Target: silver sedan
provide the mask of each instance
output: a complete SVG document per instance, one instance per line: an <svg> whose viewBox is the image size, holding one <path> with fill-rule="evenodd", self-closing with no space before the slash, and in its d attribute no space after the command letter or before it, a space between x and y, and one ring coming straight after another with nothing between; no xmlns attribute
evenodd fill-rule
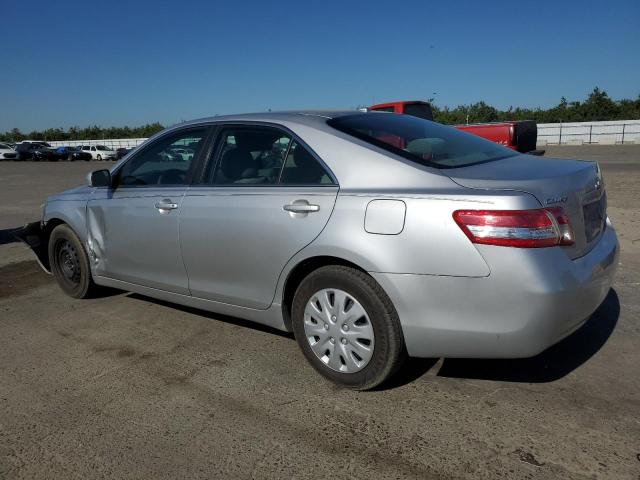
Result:
<svg viewBox="0 0 640 480"><path fill-rule="evenodd" d="M324 376L348 388L369 389L379 385L399 368L406 356L437 357L512 358L534 356L579 328L602 302L612 284L619 249L615 231L606 214L606 193L597 163L526 156L454 129L410 116L370 112L299 112L225 116L189 122L160 132L112 168L91 173L88 185L48 198L41 221L25 227L19 235L32 246L44 268L52 272L63 291L77 299L95 295L99 287L112 287L206 310L239 317L293 333L306 359ZM187 158L171 153L180 150L194 152Z"/></svg>

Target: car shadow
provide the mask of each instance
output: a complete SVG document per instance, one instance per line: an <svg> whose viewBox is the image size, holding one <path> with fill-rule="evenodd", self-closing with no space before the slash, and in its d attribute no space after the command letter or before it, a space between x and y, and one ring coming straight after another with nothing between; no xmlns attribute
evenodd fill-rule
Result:
<svg viewBox="0 0 640 480"><path fill-rule="evenodd" d="M8 229L0 229L0 245L4 245L6 244L19 242L19 239L14 236L13 233L17 230L19 229L16 228L12 228Z"/></svg>
<svg viewBox="0 0 640 480"><path fill-rule="evenodd" d="M213 320L222 322L276 335L287 338L294 339L293 333L286 332L248 320L221 314L211 312L166 301L157 299L140 294L134 293L127 293L127 297L134 299L142 300L171 308L177 310Z"/></svg>
<svg viewBox="0 0 640 480"><path fill-rule="evenodd" d="M379 386L371 390L374 391L380 391L391 390L408 384L420 378L435 366L439 360L438 358L418 358L408 357L400 369L390 378Z"/></svg>
<svg viewBox="0 0 640 480"><path fill-rule="evenodd" d="M507 382L536 383L548 383L562 378L585 363L602 348L614 330L619 318L620 310L619 298L615 290L611 289L602 304L584 325L571 335L560 342L534 357L522 359L444 359L436 375L440 377L489 380ZM293 334L247 320L180 305L134 293L126 293L128 297L153 303L214 320L288 338L294 340ZM394 389L408 384L422 377L438 363L439 358L408 358L402 368L386 382L373 391L381 391Z"/></svg>
<svg viewBox="0 0 640 480"><path fill-rule="evenodd" d="M552 382L562 378L578 368L596 354L604 345L614 330L619 318L620 310L619 298L615 290L611 289L602 304L584 325L572 334L560 342L534 357L522 359L445 359L436 376L443 377L490 380L507 382L540 383Z"/></svg>

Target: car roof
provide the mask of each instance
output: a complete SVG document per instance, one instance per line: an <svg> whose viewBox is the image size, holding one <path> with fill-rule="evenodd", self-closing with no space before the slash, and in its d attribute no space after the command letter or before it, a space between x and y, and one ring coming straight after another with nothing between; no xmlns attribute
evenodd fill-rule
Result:
<svg viewBox="0 0 640 480"><path fill-rule="evenodd" d="M363 113L358 110L301 110L297 111L264 112L224 115L201 118L175 125L172 127L184 126L192 124L197 124L217 122L251 121L280 123L284 122L291 123L296 123L306 125L320 125L325 124L328 119L336 118L342 116L360 113Z"/></svg>

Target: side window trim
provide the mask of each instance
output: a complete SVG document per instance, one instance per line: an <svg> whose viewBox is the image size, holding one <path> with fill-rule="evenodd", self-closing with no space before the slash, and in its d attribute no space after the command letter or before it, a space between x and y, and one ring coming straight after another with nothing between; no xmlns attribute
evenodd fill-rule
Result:
<svg viewBox="0 0 640 480"><path fill-rule="evenodd" d="M141 189L156 188L176 188L176 185L119 185L120 176L124 166L146 152L153 145L157 142L162 140L170 136L204 128L206 132L203 137L203 147L192 161L195 162L194 172L184 185L179 185L186 187L190 186L197 175L202 162L204 152L208 150L214 131L216 130L214 125L203 123L170 130L162 133L156 137L152 137L143 147L134 152L126 161L119 165L112 173L112 177L116 179L113 189L125 188L130 189L136 188Z"/></svg>
<svg viewBox="0 0 640 480"><path fill-rule="evenodd" d="M291 150L292 145L297 142L293 136L292 136L290 141L287 147L282 164L278 177L278 179L275 185L280 186L282 186L281 182L282 178L282 175Z"/></svg>
<svg viewBox="0 0 640 480"><path fill-rule="evenodd" d="M193 186L216 188L224 188L235 187L239 188L254 187L266 188L269 187L288 188L311 187L339 187L339 183L334 173L312 148L296 134L284 125L269 122L249 121L230 121L210 124L215 130L210 139L211 143L209 147L210 151L202 162L203 166L200 177L197 182L192 182ZM230 185L205 183L205 176L210 172L209 168L216 169L219 161L218 154L222 133L226 128L239 126L254 127L271 127L284 133L291 138L278 178L278 183L272 184L234 184ZM280 182L283 170L291 147L294 142L301 146L319 163L331 180L331 183L321 184L310 184L306 185L300 184L295 185L291 184L281 184Z"/></svg>

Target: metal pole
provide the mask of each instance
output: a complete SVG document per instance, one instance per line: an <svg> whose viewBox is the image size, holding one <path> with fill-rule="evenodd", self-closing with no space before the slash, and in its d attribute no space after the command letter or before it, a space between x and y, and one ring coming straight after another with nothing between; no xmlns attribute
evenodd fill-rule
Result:
<svg viewBox="0 0 640 480"><path fill-rule="evenodd" d="M591 123L590 127L589 136L589 144L593 143L592 142L592 130L593 126Z"/></svg>
<svg viewBox="0 0 640 480"><path fill-rule="evenodd" d="M562 123L560 123L559 140L559 145L561 145L562 141Z"/></svg>
<svg viewBox="0 0 640 480"><path fill-rule="evenodd" d="M623 123L622 134L622 144L624 144L625 130L625 126L627 125Z"/></svg>

